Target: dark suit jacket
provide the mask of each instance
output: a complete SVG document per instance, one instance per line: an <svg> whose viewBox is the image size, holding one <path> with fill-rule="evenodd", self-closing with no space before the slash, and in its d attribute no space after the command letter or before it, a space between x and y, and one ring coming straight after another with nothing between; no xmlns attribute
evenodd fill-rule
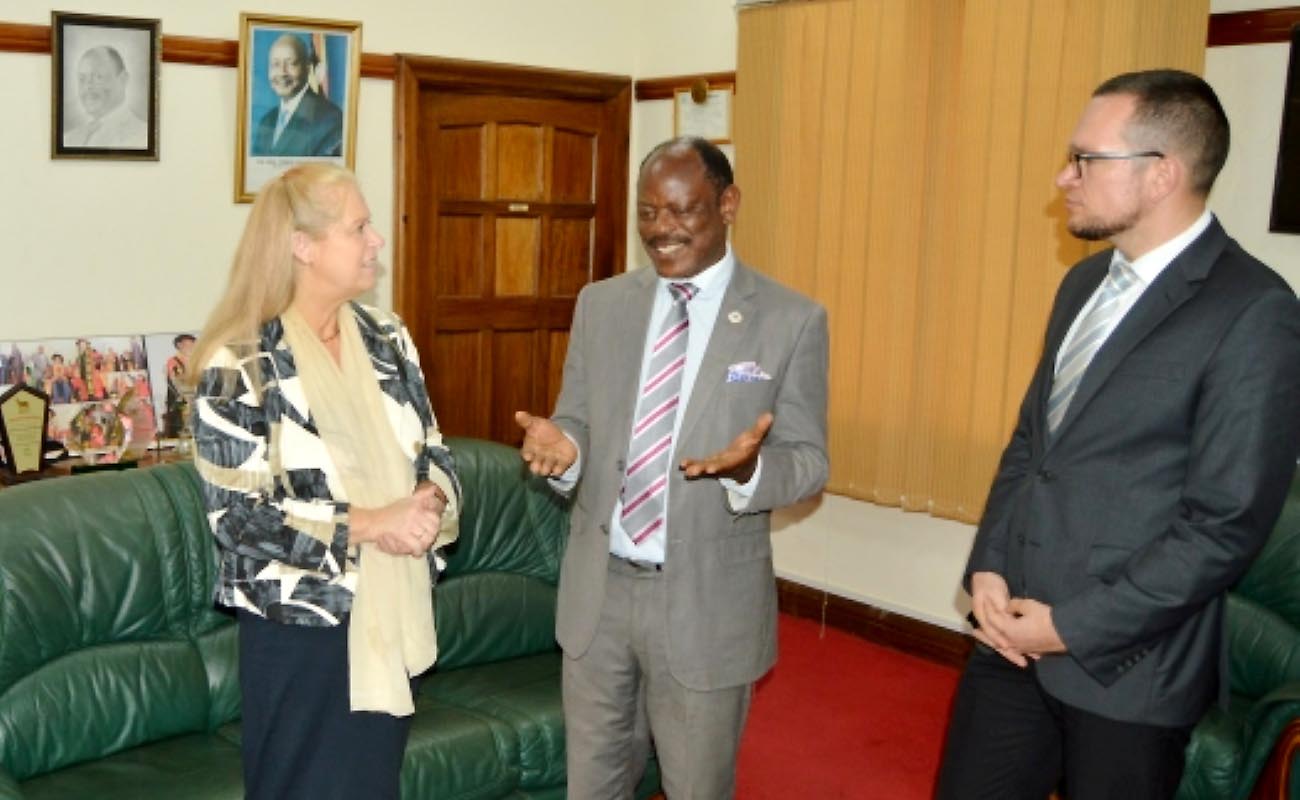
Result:
<svg viewBox="0 0 1300 800"><path fill-rule="evenodd" d="M251 156L342 156L342 112L334 104L311 90L307 90L278 140L272 142L279 114L279 104L275 106L260 118L254 134Z"/></svg>
<svg viewBox="0 0 1300 800"><path fill-rule="evenodd" d="M1097 254L1074 267L1063 280L1050 317L1043 356L1023 402L1019 420L993 483L965 575L988 570L1006 577L1013 596L1033 597L1053 606L1052 619L1069 653L1045 657L1035 666L1039 682L1054 698L1112 719L1173 726L1195 723L1227 678L1220 668L1225 591L1242 575L1275 523L1295 466L1300 429L1300 304L1286 283L1227 236L1216 220L1151 284L1094 357L1058 430L1049 437L1045 415L1056 354L1073 320L1106 275L1112 251Z"/></svg>
<svg viewBox="0 0 1300 800"><path fill-rule="evenodd" d="M686 480L678 469L671 470L664 575L669 585L668 661L675 678L692 689L708 690L749 683L763 674L776 658L776 601L769 523L770 511L818 492L826 481L828 465L825 449L828 345L827 316L820 306L737 262L684 413L672 463L717 452L768 410L775 420L762 447L761 477L744 514L730 510L724 487L715 479ZM609 524L621 484L639 383L644 344L658 278L653 269L645 268L586 286L579 296L554 420L579 442L582 464L561 573L557 617L557 639L568 654L581 657L592 641L603 600L610 548ZM727 382L728 365L754 361L773 379L748 382Z"/></svg>

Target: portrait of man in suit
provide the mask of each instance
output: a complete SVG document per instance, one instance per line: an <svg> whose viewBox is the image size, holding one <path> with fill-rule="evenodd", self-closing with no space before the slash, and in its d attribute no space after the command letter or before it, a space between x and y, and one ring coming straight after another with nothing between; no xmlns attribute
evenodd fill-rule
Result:
<svg viewBox="0 0 1300 800"><path fill-rule="evenodd" d="M253 132L251 144L251 156L341 156L343 143L343 116L338 106L311 88L308 79L317 62L302 37L293 33L283 33L275 39L268 52L267 76L268 84L279 101L260 117Z"/></svg>
<svg viewBox="0 0 1300 800"><path fill-rule="evenodd" d="M728 227L736 218L741 197L725 154L704 139L682 138L656 146L640 166L637 199L638 232L653 266L585 286L577 301L559 399L551 418L518 413L525 434L520 453L535 474L548 476L554 488L572 496L571 529L561 571L556 636L564 651L562 679L570 799L631 798L653 742L668 797L714 799L732 797L737 750L753 684L776 659L776 605L769 512L815 494L826 481L827 319L823 308L739 262L727 240Z"/></svg>
<svg viewBox="0 0 1300 800"><path fill-rule="evenodd" d="M939 779L938 798L1044 798L1057 789L1069 798L1173 798L1181 778L1190 730L1229 686L1223 639L1225 593L1247 569L1274 525L1295 469L1300 429L1300 303L1285 281L1230 238L1205 204L1229 149L1229 122L1211 86L1195 75L1172 69L1120 74L1097 87L1070 139L1068 161L1056 178L1073 236L1114 246L1078 262L1062 279L1047 326L1043 351L991 488L963 579L972 599L977 644L959 684Z"/></svg>
<svg viewBox="0 0 1300 800"><path fill-rule="evenodd" d="M83 113L82 122L64 132L64 145L70 147L85 147L143 149L148 146L148 128L146 122L135 113L127 103L127 91L131 78L122 55L112 45L100 45L87 50L78 58L76 72L76 95Z"/></svg>

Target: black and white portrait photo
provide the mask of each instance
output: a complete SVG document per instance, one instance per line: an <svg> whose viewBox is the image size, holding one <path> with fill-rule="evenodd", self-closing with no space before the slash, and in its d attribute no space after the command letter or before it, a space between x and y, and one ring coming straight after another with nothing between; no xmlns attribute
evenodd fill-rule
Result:
<svg viewBox="0 0 1300 800"><path fill-rule="evenodd" d="M53 101L52 156L58 158L158 159L158 68L160 51L159 20L96 16L54 12L52 25Z"/></svg>

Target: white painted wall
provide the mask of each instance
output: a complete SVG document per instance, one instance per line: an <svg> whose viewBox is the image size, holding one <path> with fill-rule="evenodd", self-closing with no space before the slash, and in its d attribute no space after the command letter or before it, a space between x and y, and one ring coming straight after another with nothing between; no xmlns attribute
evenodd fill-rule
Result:
<svg viewBox="0 0 1300 800"><path fill-rule="evenodd" d="M47 56L0 53L8 109L23 109L33 125L0 124L0 241L5 243L0 280L0 339L181 329L199 325L220 288L248 207L232 203L236 70L163 64L162 159L159 163L50 161L48 124L50 65ZM736 25L731 0L426 0L420 4L380 0L365 6L363 45L368 52L408 52L652 77L735 70ZM954 629L960 628L967 607L957 582L974 533L970 526L832 496L777 514L774 542L777 571L781 576ZM1300 287L1300 238L1266 233L1286 65L1285 45L1216 48L1207 55L1207 76L1225 102L1234 127L1234 149L1211 203L1233 235ZM392 223L392 89L388 81L362 80L357 167L376 219ZM164 33L237 39L240 2L175 3L164 0L81 0L79 12L163 18ZM654 144L672 135L672 103L654 100L634 106L630 155L634 166ZM272 0L259 8L268 13L354 19L360 6L344 0ZM4 20L48 25L51 4L29 0L0 8ZM1215 13L1261 7L1247 0L1212 0ZM630 225L629 262L645 261ZM375 294L380 305L390 304L391 288L385 280ZM575 35L574 19L588 20Z"/></svg>
<svg viewBox="0 0 1300 800"><path fill-rule="evenodd" d="M0 171L6 191L0 193L0 239L6 246L0 273L0 339L20 339L79 333L102 334L179 330L200 327L221 288L249 206L232 202L237 70L163 63L161 75L160 162L50 160L50 58L45 55L0 53L0 73L5 79L7 120L0 128ZM344 0L273 0L256 7L263 13L363 21L363 50L379 53L405 52L628 75L636 73L643 3L632 0L425 0L420 3L380 0L362 5ZM361 82L356 170L380 230L393 229L392 82L366 79ZM179 3L168 0L84 0L75 6L78 12L161 18L163 33L237 40L240 14L249 4L232 0ZM66 9L69 4L26 0L0 6L0 20L49 25L51 8ZM385 275L372 298L382 306L391 304L391 283Z"/></svg>
<svg viewBox="0 0 1300 800"><path fill-rule="evenodd" d="M1211 195L1210 206L1226 228L1246 249L1282 274L1294 288L1300 291L1300 235L1268 232L1268 227L1275 180L1276 160L1279 147L1286 78L1290 48L1288 43L1210 48L1207 52L1205 76L1220 97L1232 125L1232 142L1228 161Z"/></svg>

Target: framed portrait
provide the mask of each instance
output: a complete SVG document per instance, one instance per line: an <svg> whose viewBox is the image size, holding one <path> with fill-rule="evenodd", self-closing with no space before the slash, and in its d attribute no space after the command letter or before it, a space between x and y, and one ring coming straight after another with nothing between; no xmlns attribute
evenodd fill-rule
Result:
<svg viewBox="0 0 1300 800"><path fill-rule="evenodd" d="M1282 118L1277 166L1269 230L1278 233L1300 234L1300 24L1291 30L1291 44Z"/></svg>
<svg viewBox="0 0 1300 800"><path fill-rule="evenodd" d="M698 136L716 144L730 143L732 139L732 103L734 91L734 85L713 85L698 79L692 86L675 89L673 93L674 131L676 136Z"/></svg>
<svg viewBox="0 0 1300 800"><path fill-rule="evenodd" d="M262 184L289 167L307 161L327 161L353 168L361 54L361 23L248 14L241 14L235 191L236 202L251 202Z"/></svg>
<svg viewBox="0 0 1300 800"><path fill-rule="evenodd" d="M159 69L161 48L159 20L55 12L51 12L52 94L52 158L159 160Z"/></svg>

